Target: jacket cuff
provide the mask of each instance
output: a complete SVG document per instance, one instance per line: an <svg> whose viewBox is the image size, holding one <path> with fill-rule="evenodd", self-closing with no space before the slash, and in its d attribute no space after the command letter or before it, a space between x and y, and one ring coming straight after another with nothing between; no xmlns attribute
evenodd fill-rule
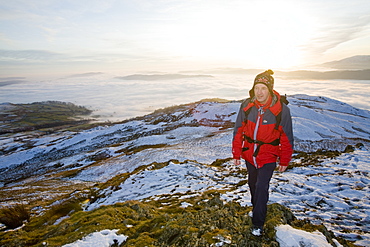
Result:
<svg viewBox="0 0 370 247"><path fill-rule="evenodd" d="M281 163L278 165L283 166L288 166L290 164L288 163Z"/></svg>

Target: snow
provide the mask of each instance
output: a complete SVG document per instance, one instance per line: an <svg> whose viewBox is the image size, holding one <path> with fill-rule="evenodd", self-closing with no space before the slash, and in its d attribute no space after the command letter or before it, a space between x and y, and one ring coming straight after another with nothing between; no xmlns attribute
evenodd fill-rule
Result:
<svg viewBox="0 0 370 247"><path fill-rule="evenodd" d="M356 109L344 103L327 98L321 97L310 97L306 95L295 95L294 97L290 97L291 104L288 105L291 111L293 125L294 135L296 139L317 141L323 139L323 137L330 138L346 137L347 138L357 138L362 137L368 139L370 138L370 132L366 131L359 135L359 129L368 130L370 126L369 122L355 120L361 117L365 119L370 117L370 113L364 110Z"/></svg>
<svg viewBox="0 0 370 247"><path fill-rule="evenodd" d="M359 240L355 242L356 245L363 246L370 246L370 233L366 233L365 235L364 233L364 238L363 240Z"/></svg>
<svg viewBox="0 0 370 247"><path fill-rule="evenodd" d="M310 246L331 247L332 245L328 243L325 236L320 232L316 231L312 233L297 229L294 228L289 225L280 225L276 227L276 237L281 247L291 247ZM92 246L101 247L107 246L108 247L113 244L115 240L120 244L127 240L127 236L123 235L117 235L117 230L106 230L108 229L90 234L82 239L77 241L73 243L64 245L64 247L88 247ZM216 246L223 246L224 243L229 244L233 243L230 239L225 239L221 236L217 237L221 242L217 243ZM367 244L363 241L358 241L357 245L358 244ZM336 241L337 247L341 247L341 245Z"/></svg>
<svg viewBox="0 0 370 247"><path fill-rule="evenodd" d="M107 197L99 199L88 207L88 210L92 210L103 205L110 205L119 202L131 200L138 200L148 198L154 195L154 197L165 194L194 192L199 193L211 189L219 189L224 188L228 181L222 181L222 175L213 167L205 167L198 163L193 162L189 162L185 164L177 164L170 161L170 164L160 169L154 169L150 166L144 171L131 176L122 184L120 185L120 189L112 191L108 188L105 192Z"/></svg>
<svg viewBox="0 0 370 247"><path fill-rule="evenodd" d="M19 136L17 140L9 137L2 137L0 141L4 150L16 150L0 157L0 168L5 168L25 163L35 157L60 151L67 152L77 155L87 151L92 147L97 151L97 146L116 142L116 140L124 140L133 134L143 133L142 137L125 144L132 145L156 144L161 143L169 144L182 143L203 137L215 131L219 128L201 128L187 127L177 128L162 135L155 134L155 131L162 131L167 126L162 123L156 125L141 121L129 121L127 123L95 128L77 133L68 132L55 134L51 136L40 136L36 137L24 136ZM370 112L358 109L328 98L303 95L289 96L295 138L297 142L296 151L307 147L299 147L308 141L327 142L334 139L342 140L352 138L370 139ZM206 102L197 105L193 110L191 118L179 119L186 124L194 120L203 125L213 126L226 121L234 122L241 103L220 103ZM33 148L25 148L21 140L29 138L34 142ZM222 156L229 156L229 150L224 149ZM168 136L177 137L171 141ZM229 145L229 141L223 144ZM209 146L207 150L213 150ZM318 146L313 145L313 149Z"/></svg>
<svg viewBox="0 0 370 247"><path fill-rule="evenodd" d="M277 227L276 228L276 237L281 247L294 247L309 246L332 247L332 245L328 243L325 236L320 232L316 231L311 233L301 230L296 229L292 227L289 225L281 225ZM342 245L337 245L338 247Z"/></svg>
<svg viewBox="0 0 370 247"><path fill-rule="evenodd" d="M115 230L104 230L90 234L82 239L70 244L62 245L65 247L92 247L90 246L99 247L108 247L115 243L116 240L118 244L120 244L127 240L127 236L123 235L117 235L118 229L113 229Z"/></svg>
<svg viewBox="0 0 370 247"><path fill-rule="evenodd" d="M128 200L157 199L166 194L180 193L183 199L210 189L221 189L228 190L221 198L225 200L235 200L244 205L251 205L248 184L234 188L241 181L246 177L236 172L244 167L234 167L231 161L220 167L209 166L214 160L231 158L232 128L220 129L223 123L234 122L241 102L222 103L206 102L193 106L191 115L181 118L183 111L177 111L171 114L179 120L154 123L149 119L138 120L107 126L103 126L80 132L63 132L45 136L28 134L0 137L1 148L10 152L0 156L0 172L0 176L13 176L33 168L32 164L37 164L34 173L50 167L60 162L65 167L79 163L85 167L77 176L68 179L72 181L104 182L120 173L133 172L136 168L156 162L169 162L159 170L152 165L141 171L133 174L114 191L107 189L101 193L106 196L86 206L87 210ZM323 224L336 235L357 241L358 245L369 245L370 235L365 233L370 231L370 165L370 153L367 142L364 147L351 153L346 153L334 158L322 160L320 164L312 164L291 169L283 173L276 172L271 181L270 203L277 202L291 209L298 218L307 218L314 223ZM306 151L317 150L318 148L343 150L346 145L370 139L370 112L356 108L330 98L302 95L289 96L296 146L296 150ZM289 226L279 226L277 230L281 246L296 246L301 241L307 246L325 246L321 235L288 228ZM102 241L101 246L105 246L114 239L125 241L124 236L116 235L117 230L106 230L89 236L69 246L87 246L82 244ZM111 157L103 162L88 167L92 162L88 158L102 151L107 152ZM124 149L157 144L166 144L160 148L148 148L136 153L126 154L118 151ZM185 126L193 121L200 123L198 127ZM27 148L23 141L32 140L33 146ZM5 186L23 186L20 182ZM293 163L302 164L302 160L294 159ZM181 207L191 206L184 202ZM288 229L290 235L286 237Z"/></svg>
<svg viewBox="0 0 370 247"><path fill-rule="evenodd" d="M182 202L180 207L183 208L187 208L189 206L194 206L191 204L186 202Z"/></svg>
<svg viewBox="0 0 370 247"><path fill-rule="evenodd" d="M291 209L298 218L307 218L318 224L322 223L339 236L343 236L355 240L355 236L341 231L348 228L352 231L369 231L370 223L370 189L368 185L370 181L368 174L370 173L370 151L365 150L357 150L352 153L346 153L329 160L325 160L317 166L306 166L293 168L283 173L276 172L272 179L270 189L270 203L277 202ZM247 184L233 190L233 186L245 178L234 174L235 171L244 167L234 167L230 161L226 167L220 168L211 167L192 161L188 161L180 164L172 163L160 169L149 167L143 171L133 175L120 185L120 189L115 191L105 190L105 197L88 206L88 211L103 205L107 205L134 199L159 198L163 195L177 193L183 193L188 196L195 195L207 189L225 189L230 191L221 196L225 200L235 200L241 204L250 206L250 196ZM189 206L183 203L182 207Z"/></svg>

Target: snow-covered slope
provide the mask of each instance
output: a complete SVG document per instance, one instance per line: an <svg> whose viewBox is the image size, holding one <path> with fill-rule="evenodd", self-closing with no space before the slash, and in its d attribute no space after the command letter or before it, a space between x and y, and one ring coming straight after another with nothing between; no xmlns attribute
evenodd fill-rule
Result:
<svg viewBox="0 0 370 247"><path fill-rule="evenodd" d="M208 163L213 161L214 157L221 158L230 157L230 145L233 124L241 102L218 103L214 102L204 102L182 106L166 112L158 112L132 121L103 127L102 126L80 132L65 132L53 134L34 133L28 134L19 134L1 137L0 142L3 154L0 158L0 182L4 183L53 170L57 167L61 169L73 165L83 166L93 163L97 155L103 155L111 157L119 157L125 165L119 168L129 172L137 166L129 161L136 157L135 153L122 157L123 152L129 153L136 147L146 145L148 149L152 145L164 144L168 146L159 158L151 156L150 161L166 161L171 157L179 160L194 159L200 162ZM296 143L295 150L302 151L313 151L319 148L343 150L346 145L370 140L370 112L352 107L344 103L327 98L302 95L296 95L289 97ZM91 177L86 176L85 180L106 179L103 175L99 177L95 176Z"/></svg>
<svg viewBox="0 0 370 247"><path fill-rule="evenodd" d="M304 95L296 95L293 97L289 97L291 104L289 105L293 119L294 131L296 142L295 150L312 151L317 149L319 144L320 148L336 150L341 150L342 147L349 143L370 139L370 132L369 130L370 124L367 120L369 119L369 111L354 108L345 103L323 97L315 97ZM312 146L312 142L316 144Z"/></svg>
<svg viewBox="0 0 370 247"><path fill-rule="evenodd" d="M210 189L224 189L229 191L223 195L223 200L236 200L245 205L250 201L247 185L235 186L245 179L245 173L239 172L242 167L234 167L231 161L227 161L231 156L231 142L234 122L241 102L220 102L205 101L157 111L152 114L121 123L98 127L79 132L64 132L49 134L35 132L10 135L0 137L1 150L0 163L0 181L4 189L24 186L24 181L37 180L46 174L50 175L62 171L79 168L78 172L73 176L64 177L59 180L76 183L95 182L104 182L119 174L129 173L142 166L148 166L139 172L134 173L114 190L111 188L101 192L104 196L87 206L87 210L106 205L133 199L159 198L163 195L177 193L177 196L191 196ZM367 242L370 222L369 207L370 203L369 192L370 153L368 149L370 141L370 112L352 107L344 103L327 98L302 95L289 96L295 139L295 150L307 152L325 149L342 151L349 144L363 143L364 146L352 153L345 154L331 159L325 159L320 163L302 165L302 158L292 160L297 166L285 173L274 175L271 188L272 192L270 200L287 206L299 217L306 217L315 222L322 222L337 234L353 240L360 234ZM225 160L222 166L210 165L217 160ZM152 162L165 163L159 169Z"/></svg>

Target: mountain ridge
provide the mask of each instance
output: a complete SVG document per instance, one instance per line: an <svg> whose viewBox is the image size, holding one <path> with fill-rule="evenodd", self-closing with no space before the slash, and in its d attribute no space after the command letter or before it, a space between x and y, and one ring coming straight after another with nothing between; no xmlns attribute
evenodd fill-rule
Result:
<svg viewBox="0 0 370 247"><path fill-rule="evenodd" d="M370 69L370 55L356 55L339 60L328 62L321 64L321 66L327 67L335 69L344 69L346 70L351 69L355 69L359 70L364 69Z"/></svg>

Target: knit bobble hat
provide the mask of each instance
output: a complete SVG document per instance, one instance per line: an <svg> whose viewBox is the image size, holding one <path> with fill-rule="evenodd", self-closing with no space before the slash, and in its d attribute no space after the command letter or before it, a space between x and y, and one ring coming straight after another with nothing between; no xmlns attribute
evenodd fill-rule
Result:
<svg viewBox="0 0 370 247"><path fill-rule="evenodd" d="M255 97L254 96L254 86L259 83L262 84L266 85L271 95L273 95L274 79L272 76L274 73L273 71L269 69L259 74L255 77L254 83L252 88L249 92L251 98Z"/></svg>

